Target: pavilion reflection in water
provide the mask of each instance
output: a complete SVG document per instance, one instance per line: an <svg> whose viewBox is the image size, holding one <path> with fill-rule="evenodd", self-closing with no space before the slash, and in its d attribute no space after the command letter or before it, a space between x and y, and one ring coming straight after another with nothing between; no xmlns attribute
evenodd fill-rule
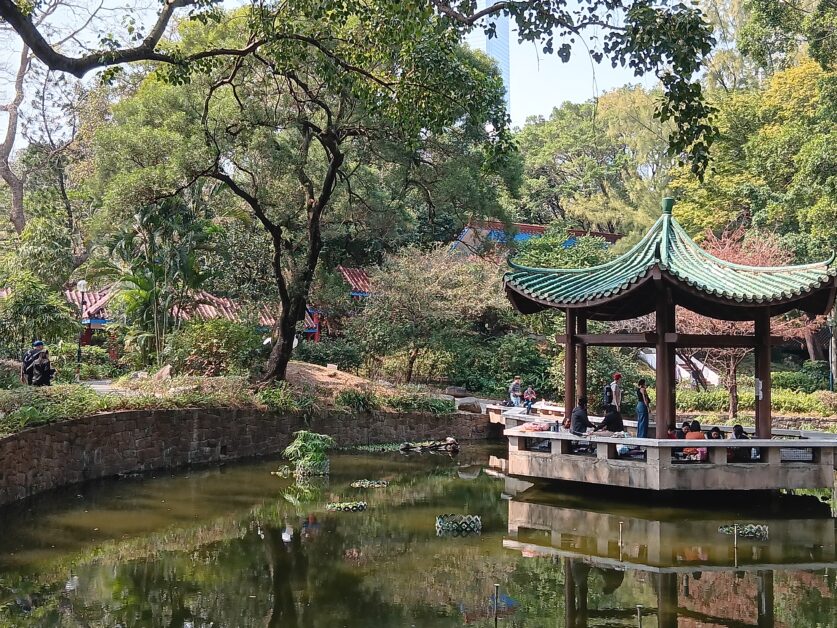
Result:
<svg viewBox="0 0 837 628"><path fill-rule="evenodd" d="M776 625L774 615L774 574L801 572L809 588L821 588L824 595L830 595L826 578L834 578L837 563L837 546L835 542L835 521L828 512L792 515L797 518L758 518L709 511L696 518L682 519L682 512L648 509L643 513L610 503L606 512L568 500L564 503L527 501L526 496L509 500L508 535L503 542L504 547L528 557L550 558L562 564L565 579L564 603L566 627L606 625L637 625L639 614L647 627L701 626L763 627ZM608 594L618 590L628 578L653 591L650 605L600 608L587 604L593 592ZM748 537L754 523L760 524L758 538ZM738 526L741 535L727 534L729 526ZM601 590L591 591L592 582Z"/></svg>

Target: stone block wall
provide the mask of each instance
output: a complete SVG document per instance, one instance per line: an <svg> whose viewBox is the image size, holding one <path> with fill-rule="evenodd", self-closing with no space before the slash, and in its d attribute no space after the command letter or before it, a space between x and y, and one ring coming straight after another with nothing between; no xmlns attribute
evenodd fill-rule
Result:
<svg viewBox="0 0 837 628"><path fill-rule="evenodd" d="M442 439L449 436L462 440L487 438L489 427L487 415L461 413L446 415L377 412L358 414L327 412L309 417L307 426L302 415L268 413L255 410L215 409L179 409L175 410L131 411L102 414L34 428L0 439L0 505L61 486L119 474L218 462L280 453L288 445L294 431L306 429L330 435L342 446L393 442Z"/></svg>

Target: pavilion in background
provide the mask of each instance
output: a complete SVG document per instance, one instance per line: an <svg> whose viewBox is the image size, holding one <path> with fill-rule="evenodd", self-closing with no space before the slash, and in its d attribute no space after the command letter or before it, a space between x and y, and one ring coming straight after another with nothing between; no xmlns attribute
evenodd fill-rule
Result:
<svg viewBox="0 0 837 628"><path fill-rule="evenodd" d="M657 359L656 396L656 437L664 440L675 421L675 347L754 347L756 356L756 437L764 439L771 438L771 378L770 347L781 340L770 335L770 318L796 309L814 315L826 314L833 306L837 289L834 256L823 262L785 267L753 267L731 263L712 256L693 241L672 215L674 199L665 198L661 216L639 243L626 253L604 264L587 268L559 269L523 267L510 262L512 269L505 277L506 292L514 307L522 313L529 314L549 308L562 309L566 314L565 345L565 411L570 412L578 397L584 395L587 376L587 346L613 346L656 347ZM681 306L700 314L721 320L754 322L754 335L700 335L677 333L675 317L675 306ZM636 334L587 334L587 320L613 321L626 320L653 313L655 317L655 331Z"/></svg>

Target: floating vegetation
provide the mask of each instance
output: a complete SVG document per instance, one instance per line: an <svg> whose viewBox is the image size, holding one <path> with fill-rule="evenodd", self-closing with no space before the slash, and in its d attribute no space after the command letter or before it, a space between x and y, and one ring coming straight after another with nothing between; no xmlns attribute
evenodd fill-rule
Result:
<svg viewBox="0 0 837 628"><path fill-rule="evenodd" d="M367 503L363 501L357 502L340 502L330 503L325 506L328 511L355 512L359 512L367 510Z"/></svg>
<svg viewBox="0 0 837 628"><path fill-rule="evenodd" d="M436 532L438 536L450 535L453 536L463 536L481 533L481 517L478 515L466 515L444 514L436 517Z"/></svg>
<svg viewBox="0 0 837 628"><path fill-rule="evenodd" d="M731 525L723 525L718 528L719 533L730 535L734 535L736 526L738 537L752 538L760 540L767 540L769 535L769 527L765 524L733 524Z"/></svg>
<svg viewBox="0 0 837 628"><path fill-rule="evenodd" d="M382 444L376 444L358 445L342 448L342 451L356 451L373 453L390 452L395 452L400 451L401 443L384 443Z"/></svg>
<svg viewBox="0 0 837 628"><path fill-rule="evenodd" d="M279 467L276 471L272 471L270 474L281 478L287 478L291 476L293 472L289 466L285 465L281 467Z"/></svg>
<svg viewBox="0 0 837 628"><path fill-rule="evenodd" d="M384 488L388 486L388 481L384 480L374 480L363 479L352 482L350 486L354 488Z"/></svg>

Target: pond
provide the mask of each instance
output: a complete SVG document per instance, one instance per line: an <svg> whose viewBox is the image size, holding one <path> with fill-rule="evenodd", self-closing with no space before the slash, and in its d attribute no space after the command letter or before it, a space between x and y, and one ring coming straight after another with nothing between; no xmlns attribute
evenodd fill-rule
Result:
<svg viewBox="0 0 837 628"><path fill-rule="evenodd" d="M490 456L503 456L503 448L467 444L459 456L376 453L332 456L330 478L302 485L271 475L281 461L262 461L162 475L115 479L60 491L0 511L0 626L222 627L494 626L495 583L499 585L496 625L512 627L573 626L636 626L641 615L642 626L837 626L835 528L829 506L812 497L790 497L763 505L742 503L690 509L638 503L634 496L583 497L506 478L489 466ZM482 533L463 536L436 532L435 516L447 513L481 515ZM369 506L364 512L327 512L326 502L363 499ZM387 488L353 489L349 483L360 478L389 480Z"/></svg>

